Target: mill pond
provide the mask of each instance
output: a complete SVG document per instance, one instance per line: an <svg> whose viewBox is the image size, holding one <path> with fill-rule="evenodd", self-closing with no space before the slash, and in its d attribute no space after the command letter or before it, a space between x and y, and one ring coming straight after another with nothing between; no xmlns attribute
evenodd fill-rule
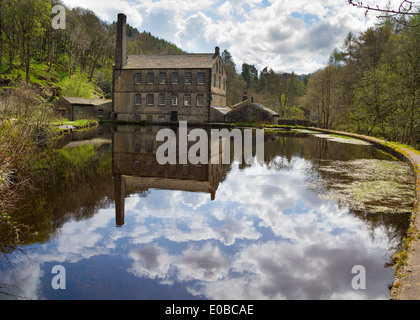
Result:
<svg viewBox="0 0 420 320"><path fill-rule="evenodd" d="M1 237L1 248L8 248L1 257L0 299L37 299L41 300L78 299L178 299L388 299L394 278L392 259L406 235L414 200L414 181L408 165L362 141L302 130L267 130L264 134L264 160L258 159L251 164L243 164L232 158L231 164L183 165L160 165L156 160L158 126L101 126L86 131L67 135L58 155L62 161L53 172L47 172L48 180L27 196L14 214L20 215L22 226L19 245L13 246L16 237ZM354 266L362 266L366 276L364 289L354 288ZM64 270L65 289L54 285L58 270Z"/></svg>

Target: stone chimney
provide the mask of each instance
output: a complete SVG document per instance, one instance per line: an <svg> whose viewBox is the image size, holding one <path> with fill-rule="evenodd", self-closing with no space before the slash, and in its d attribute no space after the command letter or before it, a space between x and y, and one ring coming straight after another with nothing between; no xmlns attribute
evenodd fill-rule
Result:
<svg viewBox="0 0 420 320"><path fill-rule="evenodd" d="M220 49L217 45L215 48L215 52L214 57L216 57L220 55Z"/></svg>
<svg viewBox="0 0 420 320"><path fill-rule="evenodd" d="M122 69L127 63L127 48L126 23L127 19L125 14L120 13L119 15L118 13L117 32L116 50L115 63L115 68L118 69Z"/></svg>

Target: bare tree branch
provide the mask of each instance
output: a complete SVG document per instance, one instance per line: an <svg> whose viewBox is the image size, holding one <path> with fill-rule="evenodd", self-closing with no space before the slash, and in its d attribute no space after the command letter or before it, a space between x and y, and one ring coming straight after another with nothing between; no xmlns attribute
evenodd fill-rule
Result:
<svg viewBox="0 0 420 320"><path fill-rule="evenodd" d="M377 4L374 8L369 5L363 4L363 2L356 2L353 0L348 0L349 4L358 8L366 9L365 16L369 13L369 11L379 12L388 15L383 15L377 16L378 19L383 18L392 18L396 22L405 26L410 27L416 27L420 25L420 23L413 25L408 24L405 20L396 17L402 16L404 17L407 16L420 16L420 12L412 12L414 3L413 1L403 0L399 6L397 10L381 8Z"/></svg>

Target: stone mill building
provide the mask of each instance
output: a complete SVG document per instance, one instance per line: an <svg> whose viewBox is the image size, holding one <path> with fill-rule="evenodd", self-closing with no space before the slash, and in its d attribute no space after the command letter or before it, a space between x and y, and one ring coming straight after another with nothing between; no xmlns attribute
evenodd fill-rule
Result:
<svg viewBox="0 0 420 320"><path fill-rule="evenodd" d="M217 46L214 53L198 54L164 55L127 55L126 46L126 18L125 14L119 14L118 18L116 54L113 79L113 102L114 116L115 120L132 121L146 120L153 122L176 122L185 120L194 123L210 122L210 107L226 107L226 74L220 54L220 50Z"/></svg>

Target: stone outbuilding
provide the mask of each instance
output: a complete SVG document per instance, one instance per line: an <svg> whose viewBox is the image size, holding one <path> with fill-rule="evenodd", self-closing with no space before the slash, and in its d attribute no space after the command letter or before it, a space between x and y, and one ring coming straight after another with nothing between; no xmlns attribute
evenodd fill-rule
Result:
<svg viewBox="0 0 420 320"><path fill-rule="evenodd" d="M61 97L54 105L54 110L57 114L70 121L74 121L84 119L90 119L105 120L111 118L112 108L112 100L98 99L93 99L70 97Z"/></svg>

